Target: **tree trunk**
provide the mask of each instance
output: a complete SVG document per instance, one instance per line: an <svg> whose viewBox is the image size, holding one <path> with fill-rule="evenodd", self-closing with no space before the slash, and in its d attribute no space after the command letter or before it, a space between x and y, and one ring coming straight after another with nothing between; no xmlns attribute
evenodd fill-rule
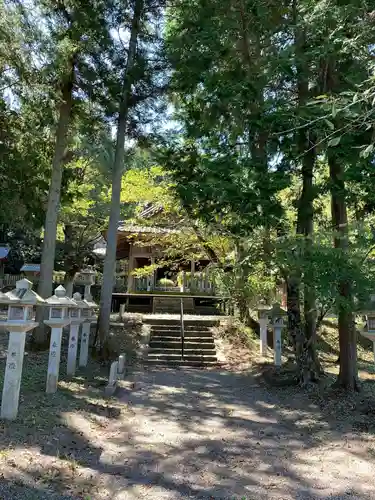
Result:
<svg viewBox="0 0 375 500"><path fill-rule="evenodd" d="M77 272L76 269L71 269L65 272L64 282L64 286L66 290L66 294L68 297L72 297L73 295L74 280Z"/></svg>
<svg viewBox="0 0 375 500"><path fill-rule="evenodd" d="M64 282L64 286L66 290L66 295L71 298L73 294L74 279L76 275L80 268L80 266L77 261L77 259L80 260L80 256L76 256L76 251L74 247L74 226L68 223L64 225L64 267L65 273Z"/></svg>
<svg viewBox="0 0 375 500"><path fill-rule="evenodd" d="M287 287L287 305L288 325L288 329L289 335L293 345L296 354L297 353L297 344L297 340L301 333L302 328L301 324L300 301L300 291L299 286L300 282L299 277L288 276L286 281ZM298 364L298 358L297 354L296 355L296 360Z"/></svg>
<svg viewBox="0 0 375 500"><path fill-rule="evenodd" d="M60 204L60 196L64 158L67 146L69 128L71 116L73 100L72 93L74 83L75 55L71 60L70 72L64 82L62 82L61 95L62 100L59 109L59 118L57 127L55 148L52 166L52 172L44 230L43 246L42 253L40 278L38 288L38 293L44 298L49 297L52 293L54 262L55 258L57 227ZM36 346L41 348L46 346L47 340L47 333L43 323L39 327L34 330L33 342ZM46 314L45 309L41 307L37 309L37 321L41 322Z"/></svg>
<svg viewBox="0 0 375 500"><path fill-rule="evenodd" d="M357 359L357 337L354 320L353 309L353 302L351 284L347 279L341 278L338 286L339 300L337 301L338 317L339 341L340 355L339 359L340 365L339 373L336 385L347 390L359 390ZM348 248L348 221L345 197L345 190L344 171L338 158L333 151L328 153L328 160L330 172L331 188L331 205L332 221L336 234L334 240L334 247L340 251L346 252Z"/></svg>
<svg viewBox="0 0 375 500"><path fill-rule="evenodd" d="M127 63L124 74L123 88L119 111L118 124L115 155L113 169L111 207L107 237L107 246L103 272L103 280L101 289L100 310L98 324L98 349L103 352L108 338L110 321L112 295L116 257L118 224L120 217L120 206L121 184L124 168L124 154L125 136L126 132L132 79L131 74L135 62L138 36L140 29L140 20L143 8L143 0L135 0L133 18L132 22Z"/></svg>
<svg viewBox="0 0 375 500"><path fill-rule="evenodd" d="M311 278L307 272L303 275L304 309L304 325L301 321L300 304L299 298L301 283L301 276L295 277L292 284L288 284L291 295L289 302L295 319L289 320L289 326L291 330L291 335L295 342L295 354L299 373L300 383L304 385L317 380L321 371L320 364L315 350L316 340L316 313L314 287ZM298 133L297 139L299 152L302 156L302 192L298 203L297 226L297 234L304 236L304 259L307 260L311 249L313 229L313 217L314 213L313 204L314 199L313 172L315 166L316 156L314 145L314 138L307 129L303 128ZM297 0L293 4L295 27L295 53L297 76L298 109L302 111L310 96L309 85L309 68L306 62L306 37L304 31L299 28Z"/></svg>
<svg viewBox="0 0 375 500"><path fill-rule="evenodd" d="M340 352L339 357L339 374L335 385L350 391L359 390L357 358L357 336L353 312L354 308L351 283L347 278L341 277L338 284L338 299L336 305L338 315L339 345ZM340 155L340 146L335 147L328 147L327 155L330 175L331 207L332 225L335 231L334 246L339 252L347 253L349 245L348 226L348 220L346 202L345 172ZM321 78L324 83L325 91L333 93L340 91L340 87L337 76L336 62L332 57L324 61L324 68ZM341 125L337 120L335 129L340 129Z"/></svg>

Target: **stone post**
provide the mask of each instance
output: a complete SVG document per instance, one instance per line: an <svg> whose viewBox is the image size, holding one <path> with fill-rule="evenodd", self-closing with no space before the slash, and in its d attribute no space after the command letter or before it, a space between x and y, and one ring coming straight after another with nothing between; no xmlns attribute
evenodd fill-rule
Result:
<svg viewBox="0 0 375 500"><path fill-rule="evenodd" d="M273 330L274 336L273 334L274 342L274 363L276 367L280 367L282 363L281 354L282 356L282 330L284 326L284 319L285 311L282 310L279 304L274 304L272 309L270 312L271 319L271 323Z"/></svg>
<svg viewBox="0 0 375 500"><path fill-rule="evenodd" d="M89 345L90 337L91 321L89 321L85 320L82 325L81 337L80 350L79 363L79 367L86 367L88 362Z"/></svg>
<svg viewBox="0 0 375 500"><path fill-rule="evenodd" d="M80 349L79 362L79 367L86 367L88 362L89 347L90 343L91 324L95 322L97 318L94 313L94 308L98 306L90 299L84 300L86 307L81 309L81 316L83 320L82 326L81 337Z"/></svg>
<svg viewBox="0 0 375 500"><path fill-rule="evenodd" d="M111 363L109 378L108 384L105 389L105 396L109 396L113 395L115 391L117 386L118 366L118 361L116 361Z"/></svg>
<svg viewBox="0 0 375 500"><path fill-rule="evenodd" d="M79 328L80 324L85 320L81 316L81 310L87 307L85 302L82 301L81 294L77 292L73 296L74 302L76 303L76 307L69 308L69 315L71 320L70 324L69 343L68 348L67 371L68 376L75 376L78 348Z"/></svg>
<svg viewBox="0 0 375 500"><path fill-rule="evenodd" d="M78 346L79 324L75 324L71 323L70 325L69 344L68 348L67 371L67 376L74 376L76 369L76 363L78 348Z"/></svg>
<svg viewBox="0 0 375 500"><path fill-rule="evenodd" d="M123 354L119 356L118 361L118 377L119 379L123 379L125 374L125 355Z"/></svg>
<svg viewBox="0 0 375 500"><path fill-rule="evenodd" d="M55 294L46 300L47 303L50 308L49 313L49 319L44 321L44 323L51 327L51 333L49 357L48 366L46 388L46 393L56 393L58 384L61 350L62 331L64 326L69 325L71 320L69 316L68 308L76 305L74 301L66 296L65 288L60 285L55 291Z"/></svg>
<svg viewBox="0 0 375 500"><path fill-rule="evenodd" d="M0 293L0 303L5 304L10 304L8 311L8 318L6 322L6 326L9 332L9 341L2 395L1 412L1 417L10 420L16 419L18 412L20 387L21 383L24 353L26 333L36 327L39 324L33 321L33 306L43 304L44 300L32 291L32 283L25 279L16 282L16 289L6 294Z"/></svg>
<svg viewBox="0 0 375 500"><path fill-rule="evenodd" d="M61 353L62 329L64 327L52 327L51 332L50 346L49 355L47 375L46 392L49 393L55 393L57 390L58 381L59 377L59 372Z"/></svg>
<svg viewBox="0 0 375 500"><path fill-rule="evenodd" d="M9 335L8 352L6 362L6 368L3 386L1 410L1 418L12 420L16 418L18 413L19 397L21 383L23 363L26 332L24 332L9 330Z"/></svg>
<svg viewBox="0 0 375 500"><path fill-rule="evenodd" d="M260 328L260 356L266 356L267 352L267 329L269 321L268 315L271 309L267 306L266 306L263 300L257 309Z"/></svg>

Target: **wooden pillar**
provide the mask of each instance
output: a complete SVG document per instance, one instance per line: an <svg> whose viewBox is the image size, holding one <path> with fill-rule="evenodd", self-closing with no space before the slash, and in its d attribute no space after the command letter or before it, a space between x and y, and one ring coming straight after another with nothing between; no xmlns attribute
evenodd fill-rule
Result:
<svg viewBox="0 0 375 500"><path fill-rule="evenodd" d="M127 292L129 293L133 291L133 286L134 280L132 275L131 274L131 273L134 269L134 263L133 250L133 246L134 245L130 244L129 255L128 275L128 281Z"/></svg>
<svg viewBox="0 0 375 500"><path fill-rule="evenodd" d="M155 289L156 281L156 271L155 269L152 273L151 284L151 289L153 290ZM155 265L155 257L151 257L151 264L152 266Z"/></svg>
<svg viewBox="0 0 375 500"><path fill-rule="evenodd" d="M204 292L207 293L209 289L209 272L207 267L206 266L204 277Z"/></svg>
<svg viewBox="0 0 375 500"><path fill-rule="evenodd" d="M196 290L195 281L195 262L193 259L191 262L191 272L190 287L190 291L191 293L195 291Z"/></svg>

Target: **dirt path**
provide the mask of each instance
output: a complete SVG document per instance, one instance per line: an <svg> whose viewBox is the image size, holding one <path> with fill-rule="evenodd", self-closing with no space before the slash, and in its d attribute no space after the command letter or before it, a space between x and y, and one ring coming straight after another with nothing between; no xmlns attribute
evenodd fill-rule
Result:
<svg viewBox="0 0 375 500"><path fill-rule="evenodd" d="M333 428L324 420L316 407L296 407L295 402L278 400L246 375L215 371L153 369L138 375L133 391L122 391L120 399L132 408L133 417L128 424L128 436L122 436L116 446L107 447L107 460L118 466L124 464L123 474L112 483L112 498L116 500L135 499L172 499L189 498L222 499L242 498L258 500L265 499L375 499L375 465L364 437L344 433L342 427Z"/></svg>
<svg viewBox="0 0 375 500"><path fill-rule="evenodd" d="M375 447L371 414L365 414L367 428L347 418L344 409L332 398L328 409L312 403L312 398L298 390L269 390L244 372L154 369L134 373L134 381L125 381L116 398L106 401L99 398L100 388L90 397L78 388L68 397L74 388L62 385L54 398L46 397L34 408L29 403L18 423L0 426L2 437L0 453L0 500L69 500L130 500L225 499L250 500L375 499ZM352 405L357 415L359 409Z"/></svg>

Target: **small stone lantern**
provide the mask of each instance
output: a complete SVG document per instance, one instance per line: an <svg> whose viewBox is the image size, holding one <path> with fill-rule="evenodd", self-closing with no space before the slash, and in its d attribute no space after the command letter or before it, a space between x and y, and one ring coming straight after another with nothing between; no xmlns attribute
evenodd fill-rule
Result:
<svg viewBox="0 0 375 500"><path fill-rule="evenodd" d="M83 301L86 305L86 308L81 308L81 316L83 319L82 328L80 349L79 364L80 367L86 367L88 362L88 356L90 337L91 324L96 323L97 317L95 314L95 310L97 307L97 303L93 302L91 296Z"/></svg>
<svg viewBox="0 0 375 500"><path fill-rule="evenodd" d="M44 300L36 293L32 289L33 284L27 279L18 280L15 289L5 294L0 294L0 303L4 304L8 304L8 318L5 324L9 332L9 340L5 374L3 387L1 411L1 417L7 419L11 420L16 418L18 413L19 396L22 374L23 363L26 333L34 328L39 324L34 321L34 308L35 306L44 304Z"/></svg>
<svg viewBox="0 0 375 500"><path fill-rule="evenodd" d="M69 343L68 350L67 371L67 375L71 376L75 376L76 366L76 362L78 346L79 328L80 324L85 320L81 315L83 309L89 308L85 301L82 301L81 294L77 292L73 296L74 305L70 307L69 306L70 326Z"/></svg>
<svg viewBox="0 0 375 500"><path fill-rule="evenodd" d="M90 268L86 268L80 272L80 276L82 277L82 281L85 286L84 295L84 299L91 298L91 286L95 284L95 278L97 273L91 269Z"/></svg>
<svg viewBox="0 0 375 500"><path fill-rule="evenodd" d="M49 307L49 319L44 321L44 323L51 327L51 335L48 368L46 390L47 393L55 393L57 389L61 351L62 329L66 326L70 324L71 320L69 309L77 306L73 300L66 296L66 291L64 287L60 285L55 290L54 295L47 299L46 302Z"/></svg>
<svg viewBox="0 0 375 500"><path fill-rule="evenodd" d="M274 349L274 363L276 367L280 367L282 363L281 361L282 345L282 339L281 335L284 324L284 318L286 315L286 311L280 307L280 303L274 303L269 313L270 325L273 329Z"/></svg>
<svg viewBox="0 0 375 500"><path fill-rule="evenodd" d="M259 305L257 309L260 328L260 355L265 356L267 352L267 329L269 321L269 316L271 309L269 306L268 307L263 299Z"/></svg>

